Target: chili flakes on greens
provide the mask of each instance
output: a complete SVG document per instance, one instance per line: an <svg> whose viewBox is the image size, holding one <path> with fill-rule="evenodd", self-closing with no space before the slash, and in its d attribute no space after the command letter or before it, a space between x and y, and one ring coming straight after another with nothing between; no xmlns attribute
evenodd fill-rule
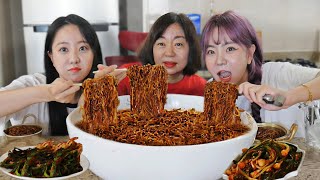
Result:
<svg viewBox="0 0 320 180"><path fill-rule="evenodd" d="M35 148L29 148L24 150L16 148L8 152L8 157L4 161L0 163L0 166L4 168L11 169L10 173L14 175L20 176L40 178L48 178L65 176L82 171L82 167L80 164L80 157L82 150L82 144L74 142L77 138L76 136L68 141L54 145L52 141L47 141L37 145Z"/></svg>

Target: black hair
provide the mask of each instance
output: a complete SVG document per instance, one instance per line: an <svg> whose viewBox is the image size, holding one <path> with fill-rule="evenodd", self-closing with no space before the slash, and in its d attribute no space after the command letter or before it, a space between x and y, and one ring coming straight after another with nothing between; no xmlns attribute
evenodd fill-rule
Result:
<svg viewBox="0 0 320 180"><path fill-rule="evenodd" d="M155 63L153 53L153 46L157 39L161 37L167 28L171 25L175 23L179 24L183 30L186 38L186 40L189 46L189 50L188 61L187 66L184 68L183 73L185 75L192 75L196 73L200 69L201 65L201 52L200 47L199 40L196 33L196 30L191 20L184 14L179 14L171 12L165 14L158 18L151 28L149 32L145 42L143 46L140 50L138 54L139 59L141 60L144 65L149 64L154 65Z"/></svg>
<svg viewBox="0 0 320 180"><path fill-rule="evenodd" d="M100 46L98 38L95 31L88 21L83 18L75 14L71 14L65 17L60 17L55 20L49 27L47 33L45 44L44 55L46 80L47 84L52 83L55 79L59 77L59 75L52 62L48 54L52 52L52 45L56 34L60 29L66 25L73 24L71 25L76 25L79 29L84 38L90 46L93 52L94 56L92 67L90 72L92 72L97 69L97 65L102 63L102 55ZM67 104L52 101L48 103L49 105L49 131L51 135L67 135L66 118L68 114L67 109ZM94 77L91 73L85 78Z"/></svg>

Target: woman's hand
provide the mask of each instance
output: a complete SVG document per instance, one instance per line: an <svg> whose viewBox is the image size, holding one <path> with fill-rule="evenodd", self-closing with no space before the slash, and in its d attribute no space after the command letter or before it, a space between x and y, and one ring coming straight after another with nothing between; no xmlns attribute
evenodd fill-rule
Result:
<svg viewBox="0 0 320 180"><path fill-rule="evenodd" d="M115 71L115 70L117 67L117 65L106 66L101 64L99 64L98 67L98 71L95 75L95 78L104 76L104 75L108 74L114 76L117 80L119 82L126 77L126 71L119 70Z"/></svg>
<svg viewBox="0 0 320 180"><path fill-rule="evenodd" d="M48 89L48 97L49 97L48 101L54 101L62 103L70 103L75 104L77 103L79 99L79 95L75 92L77 92L81 89L80 88L79 86L74 86L72 81L71 80L67 80L60 78L58 78L50 84L47 85Z"/></svg>
<svg viewBox="0 0 320 180"><path fill-rule="evenodd" d="M252 84L248 82L243 82L245 83L240 84L238 89L239 93L239 94L243 94L251 103L254 102L263 108L269 110L277 110L284 109L290 107L286 104L287 98L285 101L283 105L284 106L279 107L271 104L267 104L263 99L263 96L267 94L268 94L274 97L277 95L280 95L285 97L286 99L286 92L266 85L258 85Z"/></svg>
<svg viewBox="0 0 320 180"><path fill-rule="evenodd" d="M115 70L117 67L117 65L106 66L101 64L98 65L98 70L95 74L94 78L98 78L107 75L107 74L115 76L115 77L117 80L117 82L119 82L126 77L126 71L120 71L122 70L116 71ZM83 106L84 102L84 98L83 93L79 99L78 106Z"/></svg>

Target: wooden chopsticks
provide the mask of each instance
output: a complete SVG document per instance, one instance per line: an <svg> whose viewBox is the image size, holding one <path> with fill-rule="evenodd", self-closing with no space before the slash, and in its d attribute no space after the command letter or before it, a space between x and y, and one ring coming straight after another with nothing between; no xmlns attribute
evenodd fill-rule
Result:
<svg viewBox="0 0 320 180"><path fill-rule="evenodd" d="M113 71L127 71L127 69L126 68L122 68L120 69L116 69ZM99 71L98 69L97 71L93 71L94 74L98 73Z"/></svg>
<svg viewBox="0 0 320 180"><path fill-rule="evenodd" d="M73 83L73 86L82 86L82 83Z"/></svg>

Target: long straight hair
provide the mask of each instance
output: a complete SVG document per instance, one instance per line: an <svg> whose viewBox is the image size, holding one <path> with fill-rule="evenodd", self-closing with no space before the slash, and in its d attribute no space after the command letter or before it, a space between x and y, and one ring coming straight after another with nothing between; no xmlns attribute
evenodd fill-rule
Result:
<svg viewBox="0 0 320 180"><path fill-rule="evenodd" d="M262 51L261 46L258 41L257 35L255 30L251 24L245 17L241 16L236 13L232 11L227 11L221 14L217 14L211 17L204 27L202 34L201 40L202 56L204 59L206 50L208 48L209 40L210 39L214 29L218 28L219 33L223 33L223 29L234 43L240 44L244 46L249 49L252 45L252 43L256 47L255 51L253 55L253 61L247 65L248 75L248 82L255 84L261 84L262 72L262 67L263 55ZM260 111L261 107L254 103L251 104L252 113L253 117L257 122L261 122Z"/></svg>
<svg viewBox="0 0 320 180"><path fill-rule="evenodd" d="M91 25L86 20L79 16L74 14L71 14L65 17L60 17L55 20L50 26L47 33L45 44L44 56L46 80L47 84L52 83L55 79L59 77L59 75L52 62L49 56L48 57L48 52L52 52L52 44L54 40L56 34L60 29L66 25L76 25L79 29L84 38L88 43L93 51L94 57L92 65L91 72L97 69L97 65L102 63L102 55L100 46L97 35L96 35L95 31ZM51 135L67 135L66 118L68 114L67 107L70 105L66 104L53 101L49 103L49 131ZM90 73L85 79L94 76ZM69 107L74 107L77 105L72 105Z"/></svg>

